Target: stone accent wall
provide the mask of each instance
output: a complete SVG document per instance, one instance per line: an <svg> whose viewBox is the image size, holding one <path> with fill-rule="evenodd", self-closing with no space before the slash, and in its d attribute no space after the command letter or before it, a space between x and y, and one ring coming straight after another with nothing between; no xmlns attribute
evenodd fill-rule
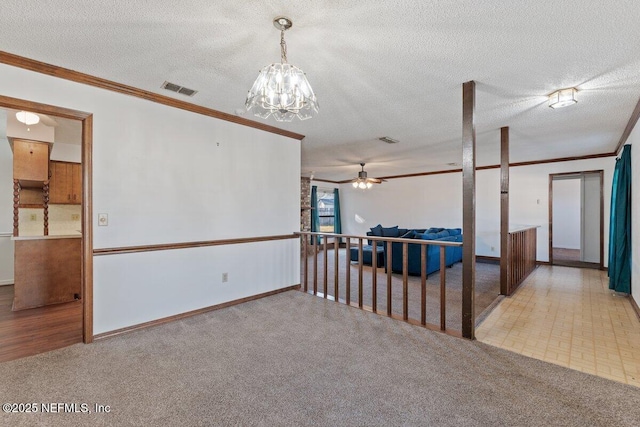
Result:
<svg viewBox="0 0 640 427"><path fill-rule="evenodd" d="M301 208L300 227L300 231L311 231L311 211L309 208L311 205L311 179L303 177L301 179L301 186L300 204Z"/></svg>

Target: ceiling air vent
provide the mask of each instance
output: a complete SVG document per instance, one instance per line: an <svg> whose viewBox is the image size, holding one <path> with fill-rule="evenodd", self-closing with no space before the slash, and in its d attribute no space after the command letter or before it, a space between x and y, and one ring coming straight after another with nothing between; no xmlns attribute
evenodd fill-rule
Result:
<svg viewBox="0 0 640 427"><path fill-rule="evenodd" d="M198 92L195 90L191 89L169 82L165 81L162 85L161 87L164 89L174 92L182 94L188 96L193 96Z"/></svg>
<svg viewBox="0 0 640 427"><path fill-rule="evenodd" d="M397 140L387 136L385 136L378 138L378 139L386 143L390 144L394 144L400 142Z"/></svg>

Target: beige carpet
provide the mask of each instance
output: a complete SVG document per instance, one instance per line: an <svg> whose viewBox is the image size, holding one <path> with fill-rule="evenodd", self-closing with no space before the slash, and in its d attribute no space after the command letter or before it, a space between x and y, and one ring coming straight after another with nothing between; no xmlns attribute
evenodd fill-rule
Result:
<svg viewBox="0 0 640 427"><path fill-rule="evenodd" d="M476 280L475 307L476 319L498 298L500 287L500 268L498 264L476 262ZM462 263L460 262L446 269L446 311L447 329L461 331L462 305ZM340 249L338 257L339 285L339 299L346 299L346 268L349 264L351 278L351 302L358 302L358 264L346 262L346 249ZM440 272L435 272L427 277L427 323L440 325ZM408 276L408 312L411 319L420 321L421 280L419 276ZM392 313L402 316L403 286L402 274L393 273L392 278ZM387 290L387 275L383 268L377 268L377 307L380 312L386 312ZM373 270L371 266L363 266L363 305L372 306L372 282ZM327 266L327 294L334 297L334 250L330 248L327 252L328 261ZM324 293L324 252L318 252L318 292ZM308 266L309 290L313 290L314 258L310 255L307 259ZM304 270L301 269L301 283L304 283Z"/></svg>
<svg viewBox="0 0 640 427"><path fill-rule="evenodd" d="M163 325L114 337L89 345L79 344L49 353L0 364L1 402L32 402L87 403L92 410L95 403L111 406L110 413L0 414L0 426L50 426L231 426L399 426L636 426L640 416L640 389L518 355L487 345L444 335L295 291L289 292Z"/></svg>

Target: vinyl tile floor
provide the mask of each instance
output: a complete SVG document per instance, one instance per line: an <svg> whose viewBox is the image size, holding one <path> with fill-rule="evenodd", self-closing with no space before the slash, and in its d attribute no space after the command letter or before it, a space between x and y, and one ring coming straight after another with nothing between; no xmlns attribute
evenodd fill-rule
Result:
<svg viewBox="0 0 640 427"><path fill-rule="evenodd" d="M640 322L628 298L615 295L608 287L608 278L606 272L597 270L555 266L539 266L511 297L504 298L476 330L476 337L479 341L531 357L635 386L640 388Z"/></svg>

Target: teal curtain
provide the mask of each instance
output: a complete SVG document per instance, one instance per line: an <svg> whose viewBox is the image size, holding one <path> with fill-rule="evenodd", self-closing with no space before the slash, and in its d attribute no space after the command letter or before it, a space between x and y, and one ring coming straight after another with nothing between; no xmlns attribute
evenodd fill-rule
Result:
<svg viewBox="0 0 640 427"><path fill-rule="evenodd" d="M631 167L631 145L625 145L621 156L616 161L612 190L610 218L609 255L608 273L609 277L609 289L619 292L629 294L631 290Z"/></svg>
<svg viewBox="0 0 640 427"><path fill-rule="evenodd" d="M320 232L319 219L318 205L317 192L317 186L312 186L311 191L311 232ZM310 242L312 243L314 242L313 237ZM321 241L318 239L318 243Z"/></svg>
<svg viewBox="0 0 640 427"><path fill-rule="evenodd" d="M341 219L340 210L339 189L335 187L334 192L334 233L338 234L342 234ZM338 243L342 243L342 238L340 238Z"/></svg>

